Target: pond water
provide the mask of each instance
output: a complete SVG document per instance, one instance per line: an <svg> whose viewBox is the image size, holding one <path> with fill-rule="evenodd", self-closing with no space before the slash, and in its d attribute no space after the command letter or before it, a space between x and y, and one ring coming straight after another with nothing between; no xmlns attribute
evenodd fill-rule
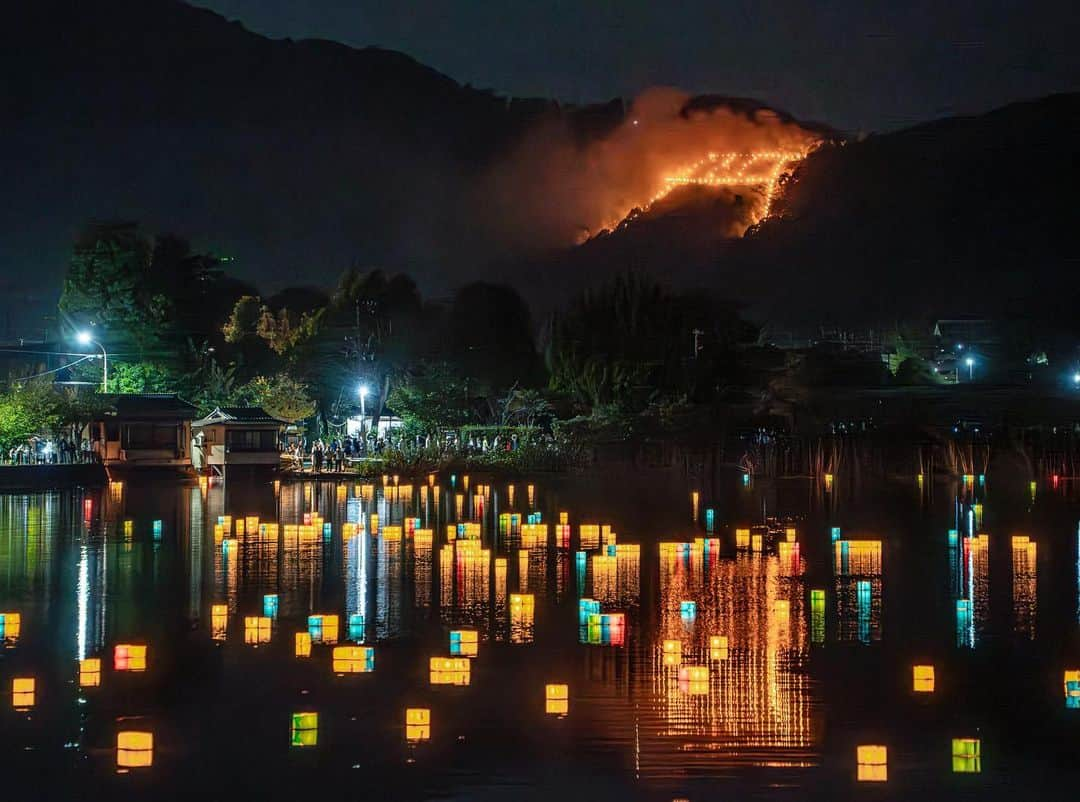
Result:
<svg viewBox="0 0 1080 802"><path fill-rule="evenodd" d="M519 481L444 475L387 483L116 483L100 490L0 495L0 772L11 799L213 798L546 799L764 799L789 798L1072 799L1080 776L1080 674L1072 687L1067 671L1080 670L1079 499L1069 482L1029 484L996 477L953 483L751 482L734 473L701 480L619 464L582 475Z"/></svg>

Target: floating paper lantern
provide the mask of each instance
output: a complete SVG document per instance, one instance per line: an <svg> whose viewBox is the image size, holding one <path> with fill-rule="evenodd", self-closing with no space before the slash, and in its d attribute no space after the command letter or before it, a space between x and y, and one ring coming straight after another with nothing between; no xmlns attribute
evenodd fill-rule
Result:
<svg viewBox="0 0 1080 802"><path fill-rule="evenodd" d="M751 552L759 553L763 551L763 536L760 534L752 534L751 539Z"/></svg>
<svg viewBox="0 0 1080 802"><path fill-rule="evenodd" d="M389 525L382 528L380 535L383 540L387 542L400 542L402 539L403 531L401 526L393 525Z"/></svg>
<svg viewBox="0 0 1080 802"><path fill-rule="evenodd" d="M313 643L333 644L337 642L339 635L339 620L337 615L329 615L317 614L308 616L308 631Z"/></svg>
<svg viewBox="0 0 1080 802"><path fill-rule="evenodd" d="M153 734L149 732L137 731L119 731L117 735L117 748L116 759L118 768L127 769L151 767L153 760Z"/></svg>
<svg viewBox="0 0 1080 802"><path fill-rule="evenodd" d="M712 635L709 640L710 660L715 661L722 661L728 659L728 637L720 635Z"/></svg>
<svg viewBox="0 0 1080 802"><path fill-rule="evenodd" d="M680 601L680 616L685 620L693 620L696 616L697 609L696 602L691 600Z"/></svg>
<svg viewBox="0 0 1080 802"><path fill-rule="evenodd" d="M455 656L476 657L478 653L478 632L475 630L452 630L449 635L450 649L450 653Z"/></svg>
<svg viewBox="0 0 1080 802"><path fill-rule="evenodd" d="M29 677L17 677L12 680L12 699L13 707L17 710L22 710L30 708L34 706L36 702L36 682L35 678Z"/></svg>
<svg viewBox="0 0 1080 802"><path fill-rule="evenodd" d="M84 688L97 687L101 685L101 662L100 658L87 658L79 661L79 685Z"/></svg>
<svg viewBox="0 0 1080 802"><path fill-rule="evenodd" d="M591 524L580 524L579 529L580 549L589 550L599 548L600 544L600 529L599 525Z"/></svg>
<svg viewBox="0 0 1080 802"><path fill-rule="evenodd" d="M887 782L887 747L879 745L858 745L857 750L857 780L861 782Z"/></svg>
<svg viewBox="0 0 1080 802"><path fill-rule="evenodd" d="M426 741L430 739L430 709L426 708L406 708L406 739L410 742L414 742Z"/></svg>
<svg viewBox="0 0 1080 802"><path fill-rule="evenodd" d="M245 644L254 645L269 643L271 639L272 629L272 618L265 616L249 616L244 619L245 630L244 639Z"/></svg>
<svg viewBox="0 0 1080 802"><path fill-rule="evenodd" d="M834 543L841 539L841 527L831 527L831 541Z"/></svg>
<svg viewBox="0 0 1080 802"><path fill-rule="evenodd" d="M751 480L751 475L748 473L742 473L742 484L744 488L749 488Z"/></svg>
<svg viewBox="0 0 1080 802"><path fill-rule="evenodd" d="M290 746L295 747L309 747L316 746L318 741L318 712L298 712L292 714L290 730Z"/></svg>
<svg viewBox="0 0 1080 802"><path fill-rule="evenodd" d="M749 549L751 546L751 530L748 528L736 528L735 533L736 548L743 550Z"/></svg>
<svg viewBox="0 0 1080 802"><path fill-rule="evenodd" d="M145 671L147 667L147 645L117 644L114 648L114 670L119 671L127 671L138 672Z"/></svg>
<svg viewBox="0 0 1080 802"><path fill-rule="evenodd" d="M834 481L834 475L831 473L825 473L824 476L824 485L826 491L831 491L833 487Z"/></svg>
<svg viewBox="0 0 1080 802"><path fill-rule="evenodd" d="M464 657L431 657L429 663L430 682L434 685L449 685L464 686L470 684L471 670L469 659Z"/></svg>
<svg viewBox="0 0 1080 802"><path fill-rule="evenodd" d="M1064 673L1064 683L1066 707L1070 709L1080 709L1080 670L1066 670Z"/></svg>
<svg viewBox="0 0 1080 802"><path fill-rule="evenodd" d="M131 538L133 535L133 520L129 519L123 520L123 534L125 538Z"/></svg>
<svg viewBox="0 0 1080 802"><path fill-rule="evenodd" d="M673 667L681 664L682 656L682 648L681 641L677 640L664 640L662 645L663 665L667 667Z"/></svg>
<svg viewBox="0 0 1080 802"><path fill-rule="evenodd" d="M305 658L310 657L311 653L312 641L310 634L307 632L297 632L295 635L295 656Z"/></svg>
<svg viewBox="0 0 1080 802"><path fill-rule="evenodd" d="M13 642L17 640L21 633L21 614L17 612L0 613L0 639L9 642Z"/></svg>
<svg viewBox="0 0 1080 802"><path fill-rule="evenodd" d="M152 521L152 532L154 540L161 540L163 531L163 523L161 519Z"/></svg>
<svg viewBox="0 0 1080 802"><path fill-rule="evenodd" d="M600 601L588 598L583 598L579 600L579 626L585 626L588 624L589 616L593 614L599 615L601 607Z"/></svg>
<svg viewBox="0 0 1080 802"><path fill-rule="evenodd" d="M547 684L545 692L545 713L553 715L567 715L569 703L568 698L568 685L564 684Z"/></svg>
<svg viewBox="0 0 1080 802"><path fill-rule="evenodd" d="M359 642L365 640L366 630L366 624L364 615L358 613L350 614L348 623L349 629L348 639L354 641Z"/></svg>
<svg viewBox="0 0 1080 802"><path fill-rule="evenodd" d="M708 682L709 676L709 670L707 666L693 665L685 665L680 667L679 672L679 680L687 682Z"/></svg>
<svg viewBox="0 0 1080 802"><path fill-rule="evenodd" d="M569 521L569 516L568 512L564 511L559 511L559 525L568 525Z"/></svg>
<svg viewBox="0 0 1080 802"><path fill-rule="evenodd" d="M915 665L913 668L913 691L919 693L933 693L935 689L935 667L932 665Z"/></svg>
<svg viewBox="0 0 1080 802"><path fill-rule="evenodd" d="M356 673L369 673L375 670L375 652L373 647L367 646L334 646L332 653L332 670L337 674Z"/></svg>
<svg viewBox="0 0 1080 802"><path fill-rule="evenodd" d="M981 773L981 739L969 738L953 738L952 743L952 769L954 773Z"/></svg>
<svg viewBox="0 0 1080 802"><path fill-rule="evenodd" d="M272 618L276 618L278 614L279 604L278 594L265 594L263 598L263 615Z"/></svg>
<svg viewBox="0 0 1080 802"><path fill-rule="evenodd" d="M241 537L246 534L245 519L243 518L238 518L235 522L235 533L237 537Z"/></svg>
<svg viewBox="0 0 1080 802"><path fill-rule="evenodd" d="M708 532L713 532L715 528L715 519L716 511L712 508L707 508L705 511L705 527Z"/></svg>

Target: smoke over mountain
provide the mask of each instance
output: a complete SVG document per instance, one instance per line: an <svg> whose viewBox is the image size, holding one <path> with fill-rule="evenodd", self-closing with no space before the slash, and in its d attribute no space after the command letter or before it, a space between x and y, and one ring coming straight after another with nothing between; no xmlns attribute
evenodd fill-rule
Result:
<svg viewBox="0 0 1080 802"><path fill-rule="evenodd" d="M475 201L487 209L491 229L508 242L551 248L578 243L616 225L634 210L646 207L682 184L700 184L729 190L723 194L743 209L729 216L727 235L738 236L765 213L773 180L819 140L822 132L808 128L777 112L752 102L692 97L671 88L653 88L636 97L619 124L605 136L586 141L576 136L566 117L540 122L508 155L497 162L479 182Z"/></svg>

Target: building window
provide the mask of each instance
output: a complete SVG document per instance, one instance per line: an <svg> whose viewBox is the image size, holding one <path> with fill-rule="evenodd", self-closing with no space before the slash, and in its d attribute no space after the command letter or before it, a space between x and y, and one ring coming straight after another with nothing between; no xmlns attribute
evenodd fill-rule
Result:
<svg viewBox="0 0 1080 802"><path fill-rule="evenodd" d="M173 424L139 423L129 423L124 428L124 439L121 447L128 449L160 449L175 448L177 440L177 427Z"/></svg>
<svg viewBox="0 0 1080 802"><path fill-rule="evenodd" d="M262 430L228 430L226 434L226 443L228 451L277 451L277 434L275 430L266 429Z"/></svg>

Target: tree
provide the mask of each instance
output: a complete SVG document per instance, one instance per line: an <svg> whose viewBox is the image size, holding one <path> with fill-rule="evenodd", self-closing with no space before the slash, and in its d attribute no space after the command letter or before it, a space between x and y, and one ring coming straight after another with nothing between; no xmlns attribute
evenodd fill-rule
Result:
<svg viewBox="0 0 1080 802"><path fill-rule="evenodd" d="M291 423L311 417L316 412L316 405L309 395L307 385L284 373L279 373L270 377L256 376L247 386L246 393L251 399L253 403L263 408L268 413Z"/></svg>
<svg viewBox="0 0 1080 802"><path fill-rule="evenodd" d="M404 375L391 392L389 402L391 407L409 427L419 430L436 429L459 426L471 422L472 416L468 396L467 381L449 363L435 362L418 366Z"/></svg>
<svg viewBox="0 0 1080 802"><path fill-rule="evenodd" d="M152 278L151 263L152 245L134 222L91 224L76 241L62 290L59 306L61 313L74 328L93 327L104 333L97 336L128 343L142 351L156 343L166 316L168 302L165 296L158 292Z"/></svg>
<svg viewBox="0 0 1080 802"><path fill-rule="evenodd" d="M116 393L145 393L172 392L176 390L178 378L175 373L162 363L150 361L141 361L137 362L114 362L110 364L109 391Z"/></svg>
<svg viewBox="0 0 1080 802"><path fill-rule="evenodd" d="M0 448L6 451L15 446L25 444L33 435L58 434L66 420L63 399L47 376L12 385L8 391L0 395Z"/></svg>

